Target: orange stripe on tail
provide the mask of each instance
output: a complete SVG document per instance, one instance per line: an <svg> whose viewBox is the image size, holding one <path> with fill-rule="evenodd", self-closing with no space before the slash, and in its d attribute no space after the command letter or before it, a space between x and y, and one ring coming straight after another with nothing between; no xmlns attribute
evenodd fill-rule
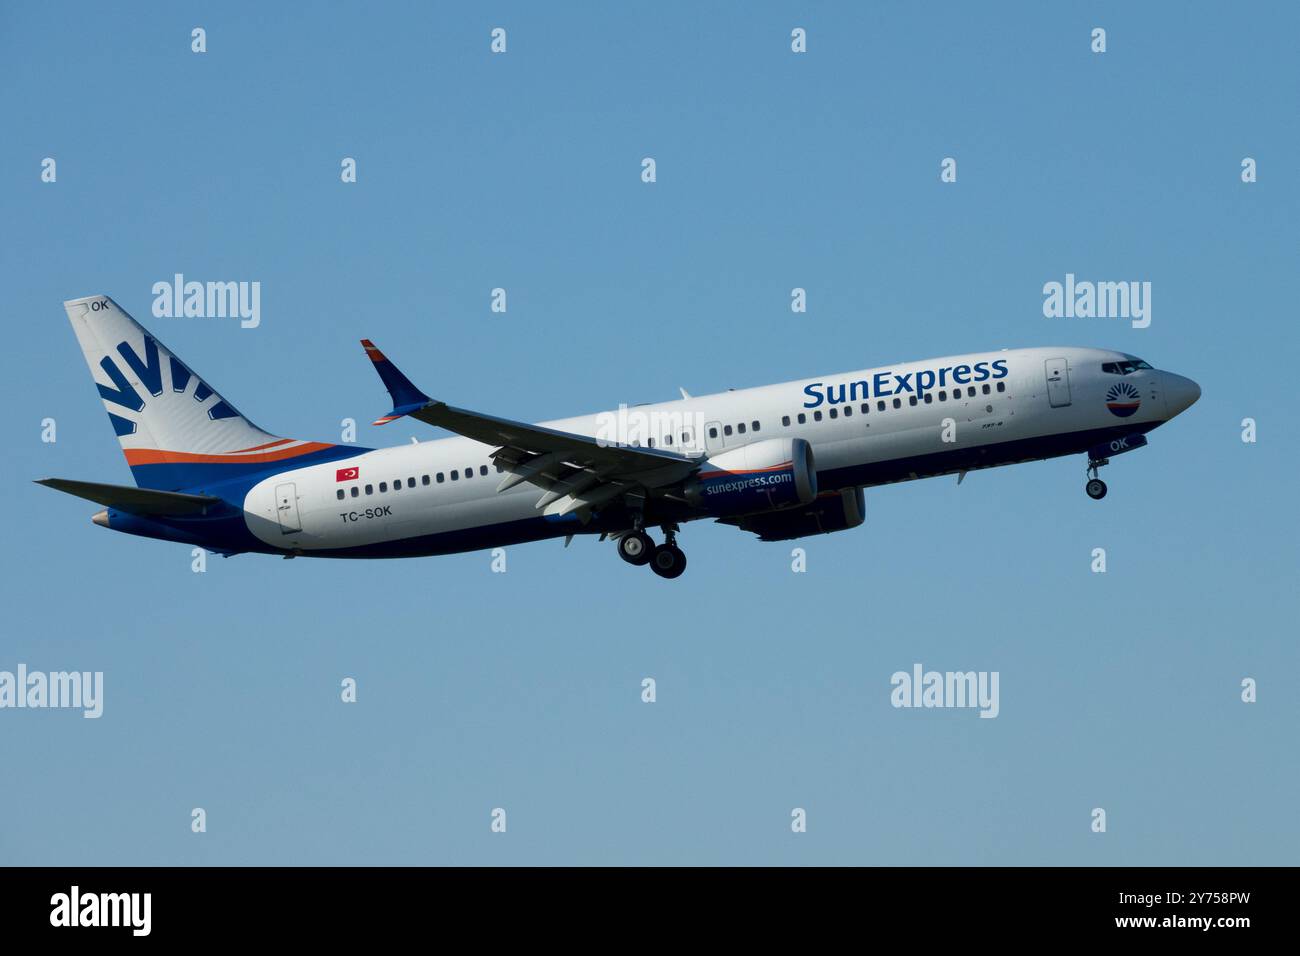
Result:
<svg viewBox="0 0 1300 956"><path fill-rule="evenodd" d="M336 446L329 443L310 442L291 448L252 454L197 454L154 449L123 449L129 465L177 463L204 463L235 464L273 462L297 457Z"/></svg>

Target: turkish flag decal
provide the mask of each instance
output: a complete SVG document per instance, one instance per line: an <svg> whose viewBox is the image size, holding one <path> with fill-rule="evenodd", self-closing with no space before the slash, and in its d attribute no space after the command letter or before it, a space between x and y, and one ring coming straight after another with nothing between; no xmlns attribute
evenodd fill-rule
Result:
<svg viewBox="0 0 1300 956"><path fill-rule="evenodd" d="M350 481L359 479L359 467L351 467L336 470L336 482Z"/></svg>

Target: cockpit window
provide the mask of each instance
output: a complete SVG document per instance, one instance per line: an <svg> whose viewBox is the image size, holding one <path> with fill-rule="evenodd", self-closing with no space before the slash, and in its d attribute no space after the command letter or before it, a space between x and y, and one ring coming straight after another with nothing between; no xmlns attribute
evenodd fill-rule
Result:
<svg viewBox="0 0 1300 956"><path fill-rule="evenodd" d="M1140 359L1132 359L1119 362L1111 362L1103 363L1101 367L1104 373L1123 375L1127 375L1139 370L1151 370L1152 366Z"/></svg>

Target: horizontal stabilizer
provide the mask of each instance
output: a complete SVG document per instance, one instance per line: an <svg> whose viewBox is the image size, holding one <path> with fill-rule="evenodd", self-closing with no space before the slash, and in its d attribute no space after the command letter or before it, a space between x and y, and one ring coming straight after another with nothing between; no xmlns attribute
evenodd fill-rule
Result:
<svg viewBox="0 0 1300 956"><path fill-rule="evenodd" d="M54 478L38 479L36 483L109 507L141 516L177 516L202 514L209 508L223 504L222 499L210 495L182 493L108 484Z"/></svg>

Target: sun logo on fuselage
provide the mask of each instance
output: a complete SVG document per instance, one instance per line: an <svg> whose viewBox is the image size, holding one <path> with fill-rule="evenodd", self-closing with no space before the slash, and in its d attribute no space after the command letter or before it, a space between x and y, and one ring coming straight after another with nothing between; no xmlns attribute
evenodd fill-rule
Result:
<svg viewBox="0 0 1300 956"><path fill-rule="evenodd" d="M1136 387L1128 383L1117 383L1109 388L1106 394L1106 401L1107 407L1111 413L1119 417L1129 417L1136 413L1140 406L1140 393Z"/></svg>

